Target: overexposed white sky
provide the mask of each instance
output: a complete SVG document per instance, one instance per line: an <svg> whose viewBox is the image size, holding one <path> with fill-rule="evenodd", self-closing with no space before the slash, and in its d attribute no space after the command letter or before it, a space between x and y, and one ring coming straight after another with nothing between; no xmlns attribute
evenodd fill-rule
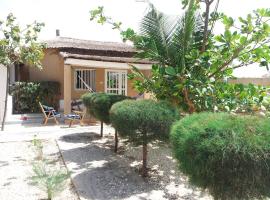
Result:
<svg viewBox="0 0 270 200"><path fill-rule="evenodd" d="M110 41L115 41L120 42L121 40L117 31L112 30L110 26L106 25L102 26L89 20L90 16L89 11L99 6L104 6L105 12L107 15L113 17L115 20L123 22L124 27L132 27L136 29L139 21L145 12L147 5L146 3L138 2L135 0L0 0L0 19L3 19L11 12L17 17L20 24L30 24L35 20L39 22L44 22L46 26L43 29L39 39L51 39L55 37L55 30L60 29L61 36L93 40ZM224 12L228 15L236 18L240 16L244 16L249 13L258 8L270 8L270 0L221 0L220 11ZM151 0L152 3L160 10L168 14L180 14L182 11L181 0ZM254 65L243 70L236 70L235 75L239 77L259 77L268 73L265 69L259 68Z"/></svg>

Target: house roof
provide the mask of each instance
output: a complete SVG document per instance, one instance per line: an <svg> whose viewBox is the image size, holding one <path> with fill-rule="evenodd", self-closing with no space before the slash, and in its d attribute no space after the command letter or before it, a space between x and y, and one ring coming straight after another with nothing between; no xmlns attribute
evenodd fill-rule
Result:
<svg viewBox="0 0 270 200"><path fill-rule="evenodd" d="M126 52L135 53L136 51L133 47L132 45L124 44L126 43L108 42L101 41L85 40L72 38L64 37L57 37L56 39L44 41L47 45L47 48L55 48L59 49L63 48L80 49L88 50L103 51L107 51Z"/></svg>
<svg viewBox="0 0 270 200"><path fill-rule="evenodd" d="M155 63L149 60L135 58L136 49L132 45L124 44L126 43L108 42L85 40L78 39L63 37L58 37L53 40L44 41L48 46L45 48L57 49L62 57L66 59L66 58L81 59L85 60L102 61L112 62L125 63L147 64L151 64Z"/></svg>
<svg viewBox="0 0 270 200"><path fill-rule="evenodd" d="M124 57L106 56L91 55L75 54L67 52L60 52L60 55L64 58L69 58L82 59L87 60L104 61L112 62L129 63L146 64L152 64L155 63L149 60L141 59L133 57Z"/></svg>

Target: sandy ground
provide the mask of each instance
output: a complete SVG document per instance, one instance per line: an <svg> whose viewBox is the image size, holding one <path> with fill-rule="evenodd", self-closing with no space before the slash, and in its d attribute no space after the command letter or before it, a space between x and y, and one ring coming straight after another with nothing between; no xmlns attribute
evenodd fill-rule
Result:
<svg viewBox="0 0 270 200"><path fill-rule="evenodd" d="M70 128L62 124L58 126L53 125L45 126L41 126L38 124L21 125L13 124L8 126L6 131L0 135L0 200L38 200L46 196L37 188L30 184L29 177L32 171L31 162L34 158L33 151L29 147L29 143L23 141L33 139L33 135L37 135L40 138L53 143L45 145L45 154L55 157L59 160L58 148L54 142L56 139L69 170L72 171L72 179L81 200L161 200L165 199L174 200L207 200L212 199L205 193L201 192L198 188L194 188L189 185L185 176L178 171L176 162L172 157L170 148L166 144L160 143L154 143L149 146L149 156L148 165L151 169L149 178L144 179L140 176L139 169L141 166L141 148L122 143L119 153L115 154L113 151L114 138L112 133L115 131L109 126L104 126L105 137L100 140L99 133L100 126L85 126L81 127L76 125ZM70 186L56 199L61 200L77 200L77 197Z"/></svg>
<svg viewBox="0 0 270 200"><path fill-rule="evenodd" d="M0 145L0 200L35 200L46 199L46 194L39 189L30 182L32 182L30 178L33 174L32 173L32 163L36 156L32 148L32 144L29 142L19 142L1 142ZM44 148L44 155L52 161L54 161L56 165L62 165L59 152L56 144L54 140L53 140L43 142ZM54 198L56 200L79 200L74 190L71 186L71 184L69 180L65 189L58 197Z"/></svg>
<svg viewBox="0 0 270 200"><path fill-rule="evenodd" d="M78 190L81 199L106 200L156 200L171 199L207 200L211 199L207 194L202 192L198 189L190 186L185 176L182 175L177 168L177 163L172 157L170 149L166 144L158 143L149 145L149 166L151 169L149 178L143 179L139 174L139 169L141 166L141 148L123 144L118 154L113 153L113 134L106 135L102 140L96 132L86 133L79 133L66 135L59 138L58 143L65 161L70 171L73 171L72 176L75 186Z"/></svg>

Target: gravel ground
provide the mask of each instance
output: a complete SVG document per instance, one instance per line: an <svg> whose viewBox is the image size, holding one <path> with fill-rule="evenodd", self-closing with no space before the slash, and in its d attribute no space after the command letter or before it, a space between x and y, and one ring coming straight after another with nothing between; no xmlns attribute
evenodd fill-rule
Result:
<svg viewBox="0 0 270 200"><path fill-rule="evenodd" d="M36 156L32 148L31 142L2 142L0 145L0 197L1 200L37 200L46 199L46 194L38 188L32 184L30 178L33 174L32 173L32 163ZM55 141L43 141L44 149L44 156L52 161L54 161L56 165L61 166L63 165L61 161L59 151ZM60 194L53 200L79 200L69 181L64 191Z"/></svg>
<svg viewBox="0 0 270 200"><path fill-rule="evenodd" d="M80 199L107 200L153 200L173 199L204 200L208 200L213 199L206 193L202 192L198 189L190 186L185 176L178 171L176 162L172 157L170 149L166 144L156 143L149 145L149 156L148 167L151 168L148 179L143 179L140 175L139 170L141 166L141 147L133 147L130 145L122 144L118 154L113 153L113 134L106 135L102 140L97 133L78 133L64 136L59 139L58 143L68 168L72 172L72 179L80 195Z"/></svg>

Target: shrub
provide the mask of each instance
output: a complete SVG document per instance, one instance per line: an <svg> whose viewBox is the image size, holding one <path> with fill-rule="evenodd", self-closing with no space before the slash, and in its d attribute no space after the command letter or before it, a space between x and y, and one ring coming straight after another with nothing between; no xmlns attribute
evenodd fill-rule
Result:
<svg viewBox="0 0 270 200"><path fill-rule="evenodd" d="M109 111L112 105L117 102L118 102L131 97L123 96L125 95L120 95L104 93L87 93L82 96L82 99L84 104L87 108L88 112L97 119L101 121L101 138L103 135L103 123L109 124L110 122Z"/></svg>
<svg viewBox="0 0 270 200"><path fill-rule="evenodd" d="M11 93L14 99L14 112L17 113L33 113L40 112L40 108L38 104L39 100L43 104L49 105L54 107L58 107L58 103L60 91L60 84L57 82L45 81L47 82L16 82L11 88Z"/></svg>
<svg viewBox="0 0 270 200"><path fill-rule="evenodd" d="M270 173L269 169L270 163L270 126L269 119L250 116L240 116L221 113L201 113L188 116L176 123L173 127L171 133L171 139L175 156L180 164L180 168L185 174L189 176L191 183L209 190L215 199L227 200L232 199L260 199L270 195Z"/></svg>
<svg viewBox="0 0 270 200"><path fill-rule="evenodd" d="M166 102L158 102L151 100L124 100L113 105L110 112L110 116L112 125L115 129L119 131L119 134L125 137L128 137L129 139L137 144L143 145L143 176L147 176L147 145L151 140L163 138L168 137L171 124L179 117L178 113L176 109L170 104Z"/></svg>

